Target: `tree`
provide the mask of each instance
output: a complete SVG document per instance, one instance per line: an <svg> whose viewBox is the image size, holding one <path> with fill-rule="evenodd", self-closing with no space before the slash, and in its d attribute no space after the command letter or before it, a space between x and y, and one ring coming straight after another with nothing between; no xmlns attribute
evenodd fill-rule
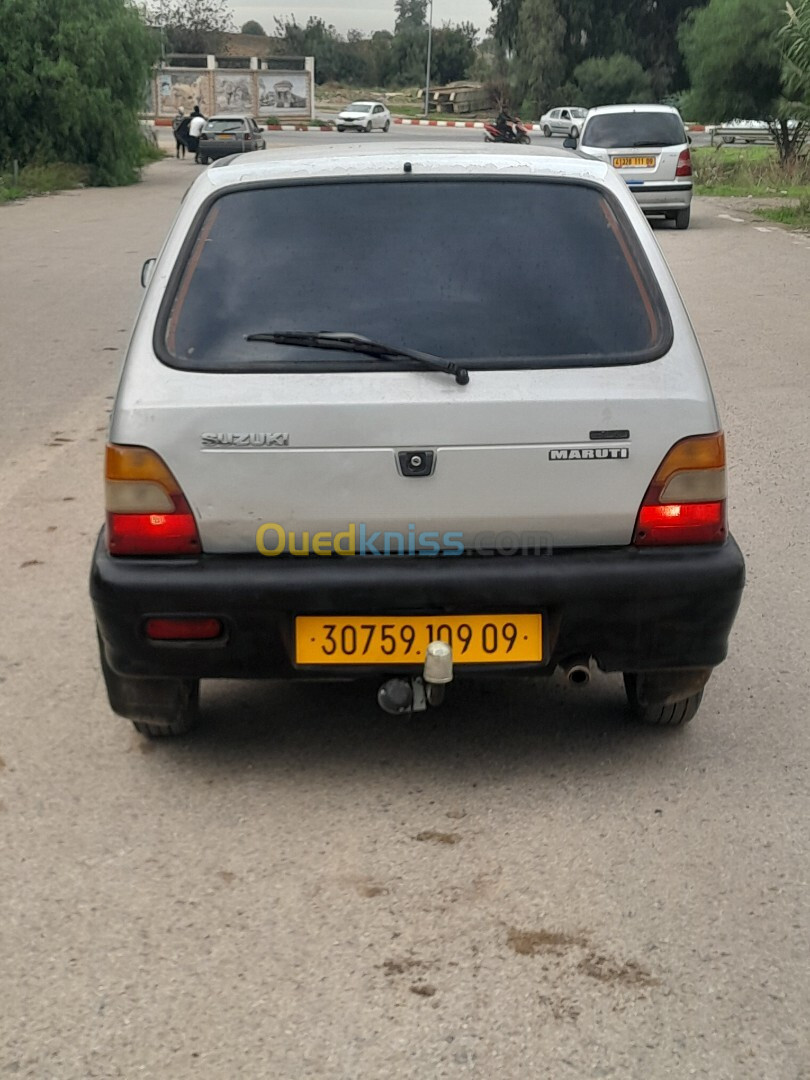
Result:
<svg viewBox="0 0 810 1080"><path fill-rule="evenodd" d="M522 101L520 108L524 115L538 117L550 105L563 82L566 72L563 44L565 33L565 23L559 12L556 0L522 0L516 27L517 34L513 66L513 86L515 102Z"/></svg>
<svg viewBox="0 0 810 1080"><path fill-rule="evenodd" d="M577 103L589 108L607 104L649 102L653 96L651 79L639 62L624 54L615 54L608 58L601 57L585 60L575 68L573 73L574 93Z"/></svg>
<svg viewBox="0 0 810 1080"><path fill-rule="evenodd" d="M709 0L557 0L553 5L546 5L546 16L540 19L540 32L554 34L562 19L562 30L556 34L563 71L562 83L568 82L577 66L585 60L623 53L638 61L650 75L656 97L685 86L685 74L677 41L677 29L688 10L704 6ZM535 0L490 0L495 13L494 34L499 43L519 59L522 53L534 51L534 42L526 40L520 29L521 12Z"/></svg>
<svg viewBox="0 0 810 1080"><path fill-rule="evenodd" d="M475 40L477 36L477 29L468 23L453 26L448 23L433 33L431 61L431 78L438 86L464 79L468 74L475 60Z"/></svg>
<svg viewBox="0 0 810 1080"><path fill-rule="evenodd" d="M266 36L265 30L260 23L254 20L249 20L241 26L241 33L247 35L262 36Z"/></svg>
<svg viewBox="0 0 810 1080"><path fill-rule="evenodd" d="M137 11L125 0L37 0L4 0L0 6L0 99L3 103L3 122L0 126L0 163L64 162L89 166L92 182L102 185L128 184L136 180L143 147L138 118L151 70L159 55L159 45Z"/></svg>
<svg viewBox="0 0 810 1080"><path fill-rule="evenodd" d="M204 54L218 51L221 35L233 31L232 16L226 0L153 0L147 10L152 25L160 28L163 35L167 52L194 54Z"/></svg>
<svg viewBox="0 0 810 1080"><path fill-rule="evenodd" d="M396 14L395 33L405 30L423 27L427 26L427 18L428 0L395 0L395 8Z"/></svg>
<svg viewBox="0 0 810 1080"><path fill-rule="evenodd" d="M692 15L681 31L680 40L691 82L688 98L690 112L709 122L720 122L738 118L762 120L767 123L775 140L781 161L785 163L794 159L803 145L807 131L807 123L789 126L791 108L783 95L783 84L786 68L780 32L784 24L783 0L711 0L708 7Z"/></svg>
<svg viewBox="0 0 810 1080"><path fill-rule="evenodd" d="M807 119L810 112L810 0L802 0L795 7L790 3L786 3L787 24L779 31L785 54L785 84L787 92L796 102L803 117Z"/></svg>

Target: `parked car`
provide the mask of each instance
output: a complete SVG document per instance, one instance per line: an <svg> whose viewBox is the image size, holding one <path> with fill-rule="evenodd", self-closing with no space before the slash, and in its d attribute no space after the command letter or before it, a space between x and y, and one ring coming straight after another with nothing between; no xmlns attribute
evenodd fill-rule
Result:
<svg viewBox="0 0 810 1080"><path fill-rule="evenodd" d="M157 262L143 276L146 286L114 404L106 460L106 521L93 556L91 586L104 677L112 708L149 736L184 732L196 722L200 679L376 680L378 703L391 714L436 707L455 681L547 676L560 668L572 683L586 683L593 670L623 674L631 710L644 723L677 725L693 717L712 669L723 660L743 586L744 560L726 525L726 449L700 347L663 256L621 174L606 163L546 146L511 156L439 142L384 150L303 148L226 162L203 173L186 194Z"/></svg>
<svg viewBox="0 0 810 1080"><path fill-rule="evenodd" d="M738 119L734 119L708 128L713 145L717 137L723 142L728 144L737 142L752 143L773 143L773 135L767 122ZM794 119L788 121L788 128L792 133L798 125L798 121Z"/></svg>
<svg viewBox="0 0 810 1080"><path fill-rule="evenodd" d="M553 136L578 137L587 115L588 110L577 107L563 107L553 109L542 116L540 122L544 136L548 138Z"/></svg>
<svg viewBox="0 0 810 1080"><path fill-rule="evenodd" d="M236 154L266 149L266 143L262 130L255 119L248 115L222 114L211 117L206 123L200 135L199 153L202 164L207 164L212 160Z"/></svg>
<svg viewBox="0 0 810 1080"><path fill-rule="evenodd" d="M651 216L658 215L674 220L677 229L687 229L689 225L693 184L690 142L679 113L675 108L657 105L615 105L590 110L579 140L569 139L566 144L611 165L625 181L636 197L644 213Z"/></svg>
<svg viewBox="0 0 810 1080"><path fill-rule="evenodd" d="M359 101L351 104L338 115L336 126L338 131L354 130L367 133L377 130L388 132L391 125L391 115L386 106L378 102L367 102Z"/></svg>

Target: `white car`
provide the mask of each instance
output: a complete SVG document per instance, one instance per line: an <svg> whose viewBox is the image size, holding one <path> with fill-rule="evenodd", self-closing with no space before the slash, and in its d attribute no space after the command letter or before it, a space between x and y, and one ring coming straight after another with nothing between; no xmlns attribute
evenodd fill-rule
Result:
<svg viewBox="0 0 810 1080"><path fill-rule="evenodd" d="M644 213L650 216L663 216L674 221L677 229L687 229L690 222L693 176L689 139L677 109L662 105L615 105L590 110L580 137L567 139L564 145L607 163L620 175L636 197Z"/></svg>
<svg viewBox="0 0 810 1080"><path fill-rule="evenodd" d="M357 681L358 693L373 679L379 705L389 713L404 715L439 705L456 681L550 676L559 669L572 684L585 684L593 671L623 675L631 712L644 723L676 725L693 717L712 669L723 660L744 583L744 561L727 528L725 444L704 361L674 280L632 194L611 164L544 145L516 156L440 140L431 143L260 152L214 164L188 190L158 258L141 277L146 286L113 408L106 459L106 519L93 556L90 587L111 708L151 736L185 732L197 719L201 679Z"/></svg>
<svg viewBox="0 0 810 1080"><path fill-rule="evenodd" d="M540 122L544 136L548 138L553 136L578 137L587 116L588 110L578 107L559 107L551 110L542 116Z"/></svg>
<svg viewBox="0 0 810 1080"><path fill-rule="evenodd" d="M337 131L354 130L367 133L377 130L388 132L391 125L391 115L386 106L378 102L365 102L361 101L352 103L340 113L336 121Z"/></svg>

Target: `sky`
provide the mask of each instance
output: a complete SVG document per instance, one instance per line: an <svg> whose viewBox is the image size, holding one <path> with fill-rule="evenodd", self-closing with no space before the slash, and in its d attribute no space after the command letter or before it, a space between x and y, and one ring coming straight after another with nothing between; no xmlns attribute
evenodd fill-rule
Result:
<svg viewBox="0 0 810 1080"><path fill-rule="evenodd" d="M353 28L367 33L379 29L393 30L394 16L394 0L317 0L316 4L287 3L267 2L240 3L230 0L237 29L250 19L258 21L269 34L273 31L275 16L294 14L298 22L304 24L311 15L321 17L325 22L333 24L342 34ZM469 21L479 28L482 37L492 18L492 7L488 0L434 0L434 24L439 25L447 21L454 22Z"/></svg>

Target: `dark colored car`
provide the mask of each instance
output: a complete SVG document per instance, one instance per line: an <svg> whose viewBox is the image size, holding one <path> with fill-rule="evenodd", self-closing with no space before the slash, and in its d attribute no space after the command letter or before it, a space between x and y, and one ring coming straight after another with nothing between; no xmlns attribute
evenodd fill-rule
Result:
<svg viewBox="0 0 810 1080"><path fill-rule="evenodd" d="M200 136L199 153L202 163L207 164L212 160L240 153L266 149L266 145L262 130L254 118L248 115L220 115L209 118Z"/></svg>

